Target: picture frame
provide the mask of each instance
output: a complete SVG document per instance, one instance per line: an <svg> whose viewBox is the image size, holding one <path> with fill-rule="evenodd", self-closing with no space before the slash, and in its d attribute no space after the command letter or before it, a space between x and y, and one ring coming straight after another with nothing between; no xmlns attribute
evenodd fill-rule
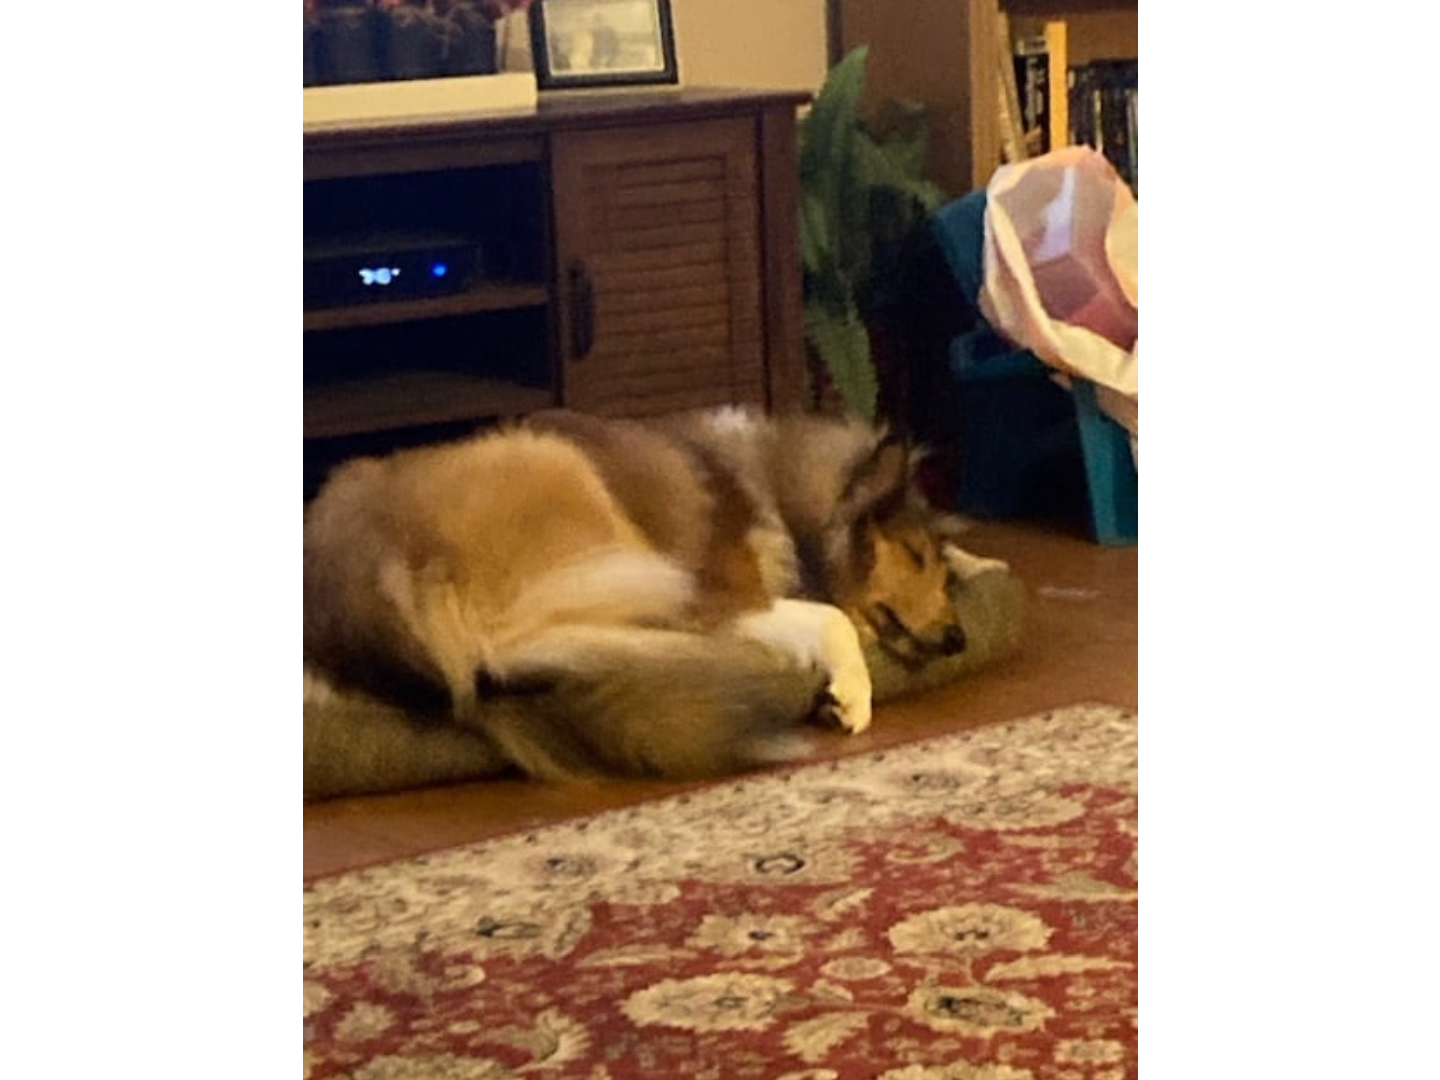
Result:
<svg viewBox="0 0 1440 1080"><path fill-rule="evenodd" d="M528 12L535 75L540 90L678 83L678 74L670 0L535 0Z"/></svg>

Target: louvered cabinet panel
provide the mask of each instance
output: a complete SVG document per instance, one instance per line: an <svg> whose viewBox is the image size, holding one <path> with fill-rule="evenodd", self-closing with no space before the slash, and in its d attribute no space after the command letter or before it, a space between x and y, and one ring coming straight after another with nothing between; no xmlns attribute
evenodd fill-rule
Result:
<svg viewBox="0 0 1440 1080"><path fill-rule="evenodd" d="M763 244L757 160L757 123L750 117L557 134L552 147L562 393L567 406L603 414L647 415L681 408L743 402L767 403Z"/></svg>

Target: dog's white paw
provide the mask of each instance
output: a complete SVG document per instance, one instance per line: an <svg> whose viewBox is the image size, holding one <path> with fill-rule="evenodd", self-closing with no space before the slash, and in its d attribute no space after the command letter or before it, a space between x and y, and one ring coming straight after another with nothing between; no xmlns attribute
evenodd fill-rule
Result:
<svg viewBox="0 0 1440 1080"><path fill-rule="evenodd" d="M852 665L832 673L826 689L823 711L843 729L852 734L858 734L866 730L871 724L873 689L868 671L863 664L858 666Z"/></svg>
<svg viewBox="0 0 1440 1080"><path fill-rule="evenodd" d="M827 603L786 598L775 601L769 610L743 616L733 625L744 635L780 648L803 667L821 669L828 677L825 691L817 705L818 717L832 721L848 732L859 733L871 726L873 686L855 624L839 609Z"/></svg>

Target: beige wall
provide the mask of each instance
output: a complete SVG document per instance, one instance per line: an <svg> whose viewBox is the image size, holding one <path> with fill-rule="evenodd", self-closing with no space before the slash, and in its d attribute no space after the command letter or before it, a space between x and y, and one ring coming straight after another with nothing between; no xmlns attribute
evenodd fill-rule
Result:
<svg viewBox="0 0 1440 1080"><path fill-rule="evenodd" d="M685 85L739 86L816 91L824 80L826 68L825 0L671 0L680 78Z"/></svg>

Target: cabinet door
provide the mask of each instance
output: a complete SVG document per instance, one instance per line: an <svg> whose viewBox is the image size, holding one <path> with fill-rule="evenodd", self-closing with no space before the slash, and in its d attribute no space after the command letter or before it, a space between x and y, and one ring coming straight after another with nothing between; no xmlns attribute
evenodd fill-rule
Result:
<svg viewBox="0 0 1440 1080"><path fill-rule="evenodd" d="M691 407L766 400L761 243L755 118L738 118L556 133L552 149L562 393L567 406L602 414L644 415Z"/></svg>

